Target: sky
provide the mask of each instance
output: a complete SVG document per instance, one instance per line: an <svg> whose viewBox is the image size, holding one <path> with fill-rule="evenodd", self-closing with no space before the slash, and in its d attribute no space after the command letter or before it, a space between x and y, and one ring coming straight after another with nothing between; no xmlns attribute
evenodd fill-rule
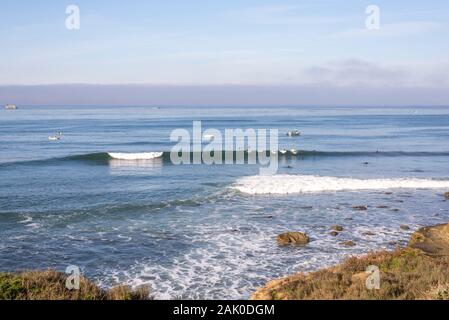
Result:
<svg viewBox="0 0 449 320"><path fill-rule="evenodd" d="M125 2L116 0L39 0L1 0L0 8L0 103L15 99L22 103L90 103L84 98L70 94L71 88L81 92L87 89L97 103L111 103L117 99L107 99L108 93L121 92L124 96L119 98L125 102L130 91L139 96L128 97L137 103L164 103L165 88L171 88L168 94L179 95L178 103L204 103L256 104L283 98L285 104L358 104L370 99L370 104L409 104L413 102L423 104L449 104L449 2L441 0L428 1L408 0L347 0L343 1L327 0L232 0L222 1L200 0L130 0ZM67 5L77 5L80 10L80 30L66 29ZM368 16L366 7L375 4L380 10L379 30L367 30L365 23ZM254 97L255 88L270 88L261 100ZM94 85L101 85L102 98L96 101ZM207 96L206 100L198 100L197 94ZM239 91L235 101L228 97ZM144 94L149 87L152 94ZM215 95L210 94L211 86Z"/></svg>

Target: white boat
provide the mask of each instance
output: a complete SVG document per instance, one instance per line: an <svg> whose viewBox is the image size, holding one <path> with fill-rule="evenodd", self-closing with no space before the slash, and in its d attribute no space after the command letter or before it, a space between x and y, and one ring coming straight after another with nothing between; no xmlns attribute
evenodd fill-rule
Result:
<svg viewBox="0 0 449 320"><path fill-rule="evenodd" d="M18 108L16 105L12 104L8 104L3 107L7 110L17 110Z"/></svg>
<svg viewBox="0 0 449 320"><path fill-rule="evenodd" d="M57 134L50 136L47 138L51 141L56 141L61 139L62 137L62 133L60 130Z"/></svg>
<svg viewBox="0 0 449 320"><path fill-rule="evenodd" d="M286 154L288 152L286 151L288 150L282 149L278 151L282 154Z"/></svg>
<svg viewBox="0 0 449 320"><path fill-rule="evenodd" d="M292 155L297 155L298 154L298 150L294 149L291 149L290 151Z"/></svg>
<svg viewBox="0 0 449 320"><path fill-rule="evenodd" d="M300 136L301 134L302 133L298 130L293 130L288 132L287 131L287 136L292 137L296 136Z"/></svg>
<svg viewBox="0 0 449 320"><path fill-rule="evenodd" d="M214 137L214 135L210 134L204 134L203 137L204 140L209 141L213 139Z"/></svg>

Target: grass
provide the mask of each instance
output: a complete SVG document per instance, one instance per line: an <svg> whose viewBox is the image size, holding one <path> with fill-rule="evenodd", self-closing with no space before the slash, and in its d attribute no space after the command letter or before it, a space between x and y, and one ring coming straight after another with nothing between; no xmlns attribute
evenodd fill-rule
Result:
<svg viewBox="0 0 449 320"><path fill-rule="evenodd" d="M147 287L143 287L133 290L127 286L120 286L107 290L102 289L92 282L83 277L80 278L80 290L68 290L65 285L67 275L51 270L46 271L32 271L13 273L0 273L0 300L147 300L151 298Z"/></svg>
<svg viewBox="0 0 449 320"><path fill-rule="evenodd" d="M346 260L342 264L335 267L306 274L298 274L266 286L266 291L256 293L253 299L295 300L338 299L380 299L384 300L403 299L407 300L414 299L449 299L449 257L430 257L415 249L408 248L397 250L393 252L382 252L372 253L363 257L352 257ZM370 290L365 287L365 269L370 265L375 265L379 267L381 280L379 289Z"/></svg>
<svg viewBox="0 0 449 320"><path fill-rule="evenodd" d="M423 228L412 235L409 245L404 248L398 248L392 252L386 251L374 252L362 257L350 257L337 266L309 273L300 273L281 279L272 281L255 293L252 298L256 300L285 300L348 299L352 300L373 299L392 300L396 299L405 300L423 299L440 300L449 300L449 224ZM371 265L378 266L380 273L380 289L367 289L365 282L367 277L366 268Z"/></svg>

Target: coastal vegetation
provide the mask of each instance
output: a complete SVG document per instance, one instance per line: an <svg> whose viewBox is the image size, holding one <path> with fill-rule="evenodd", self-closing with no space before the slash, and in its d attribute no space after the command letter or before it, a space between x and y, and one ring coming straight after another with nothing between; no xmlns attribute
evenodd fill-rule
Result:
<svg viewBox="0 0 449 320"><path fill-rule="evenodd" d="M102 289L92 282L83 277L80 278L80 285L79 290L70 290L65 287L67 275L53 270L48 270L44 271L31 271L12 273L0 273L0 300L147 300L151 298L147 287L141 287L134 290L127 286L120 286L114 287L108 290Z"/></svg>
<svg viewBox="0 0 449 320"><path fill-rule="evenodd" d="M270 282L253 294L252 299L257 300L292 300L315 299L442 299L449 300L449 223L430 227L423 228L413 233L407 246L391 252L385 251L373 252L363 257L350 257L339 265L309 273L300 273ZM366 271L369 266L378 266L380 273L380 285L378 289L367 289L366 280L369 275Z"/></svg>

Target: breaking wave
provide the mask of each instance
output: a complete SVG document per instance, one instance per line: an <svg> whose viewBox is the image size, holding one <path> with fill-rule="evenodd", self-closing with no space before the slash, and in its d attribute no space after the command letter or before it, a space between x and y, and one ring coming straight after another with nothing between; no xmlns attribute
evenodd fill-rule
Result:
<svg viewBox="0 0 449 320"><path fill-rule="evenodd" d="M365 179L344 178L327 176L301 175L281 175L265 176L259 175L240 178L232 187L241 192L254 195L273 194L315 193L343 191L372 190L399 189L432 189L449 188L449 181L445 180L420 179L414 178Z"/></svg>

